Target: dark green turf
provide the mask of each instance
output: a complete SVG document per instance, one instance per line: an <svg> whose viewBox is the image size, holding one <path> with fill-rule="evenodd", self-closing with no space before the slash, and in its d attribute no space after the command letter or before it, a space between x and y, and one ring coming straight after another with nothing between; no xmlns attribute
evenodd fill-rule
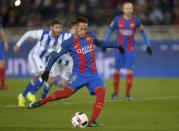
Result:
<svg viewBox="0 0 179 131"><path fill-rule="evenodd" d="M135 79L134 84L134 88L132 94L134 98L131 102L124 100L124 85L126 81L122 80L121 88L121 92L118 101L110 101L111 87L111 81L106 81L107 89L106 100L105 104L104 109L97 122L104 124L105 127L98 128L76 129L72 127L70 120L73 113L80 111L87 113L88 116L90 116L93 102L94 102L95 98L88 95L87 89L82 89L73 96L65 100L53 102L48 104L43 107L31 110L24 108L19 108L15 105L17 104L16 97L18 94L24 87L28 80L18 79L9 79L8 82L11 88L7 91L0 91L0 131L73 131L82 130L89 131L87 130L98 131L179 131L179 79Z"/></svg>

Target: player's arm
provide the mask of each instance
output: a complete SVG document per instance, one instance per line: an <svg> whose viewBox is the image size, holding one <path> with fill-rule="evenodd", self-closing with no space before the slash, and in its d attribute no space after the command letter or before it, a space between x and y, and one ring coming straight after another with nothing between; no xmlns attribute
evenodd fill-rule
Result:
<svg viewBox="0 0 179 131"><path fill-rule="evenodd" d="M15 45L14 47L14 51L16 54L19 50L21 46L24 42L25 41L29 38L31 38L39 40L40 39L43 32L43 30L34 30L32 31L27 31L19 40Z"/></svg>
<svg viewBox="0 0 179 131"><path fill-rule="evenodd" d="M116 21L117 17L115 17L115 18L111 23L105 35L105 36L104 40L108 42L109 40L110 42L110 37L112 33L116 28Z"/></svg>
<svg viewBox="0 0 179 131"><path fill-rule="evenodd" d="M4 49L7 50L8 50L8 42L5 35L4 31L0 26L0 37L4 45Z"/></svg>
<svg viewBox="0 0 179 131"><path fill-rule="evenodd" d="M108 28L107 32L106 32L104 40L107 42L111 41L110 40L111 35L116 28L116 24L117 26L116 21L117 17L115 17ZM105 52L108 50L106 48L102 48L102 51Z"/></svg>
<svg viewBox="0 0 179 131"><path fill-rule="evenodd" d="M115 42L107 42L103 40L99 40L95 38L94 40L94 44L99 47L104 48L117 48L121 53L122 54L126 53L125 52L122 46L118 44ZM111 44L108 44L109 43Z"/></svg>
<svg viewBox="0 0 179 131"><path fill-rule="evenodd" d="M144 25L142 24L140 24L138 28L139 29L139 33L142 35L144 42L147 46L146 52L150 55L152 55L152 53L151 44L147 34L144 29Z"/></svg>
<svg viewBox="0 0 179 131"><path fill-rule="evenodd" d="M41 76L41 77L43 81L47 81L48 79L49 73L53 65L58 59L60 57L64 54L68 52L70 47L70 43L71 44L73 40L72 41L73 38L72 37L67 40L63 41L62 46L61 44L61 48L60 46L57 51L52 52L52 55L51 53L50 58L44 72Z"/></svg>

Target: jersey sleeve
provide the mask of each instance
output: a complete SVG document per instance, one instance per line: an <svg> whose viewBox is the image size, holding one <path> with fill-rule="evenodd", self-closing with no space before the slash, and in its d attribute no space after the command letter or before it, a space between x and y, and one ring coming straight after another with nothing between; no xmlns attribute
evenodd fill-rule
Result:
<svg viewBox="0 0 179 131"><path fill-rule="evenodd" d="M116 16L111 23L105 35L105 39L104 37L105 41L107 41L107 43L110 39L110 37L112 33L117 27L117 21L118 17Z"/></svg>
<svg viewBox="0 0 179 131"><path fill-rule="evenodd" d="M116 16L113 20L110 25L110 28L114 31L117 27L117 22L118 16Z"/></svg>
<svg viewBox="0 0 179 131"><path fill-rule="evenodd" d="M73 41L73 37L72 36L68 39L63 41L61 46L58 48L56 52L60 54L63 54L69 51L70 47L71 46Z"/></svg>
<svg viewBox="0 0 179 131"><path fill-rule="evenodd" d="M32 31L29 31L24 34L17 43L16 46L20 47L26 39L30 38L28 37L35 39L40 40L41 36L42 36L43 30L36 30Z"/></svg>
<svg viewBox="0 0 179 131"><path fill-rule="evenodd" d="M94 44L99 47L104 48L119 48L119 45L115 42L110 42L110 44L107 44L109 43L103 40L95 39L94 40Z"/></svg>

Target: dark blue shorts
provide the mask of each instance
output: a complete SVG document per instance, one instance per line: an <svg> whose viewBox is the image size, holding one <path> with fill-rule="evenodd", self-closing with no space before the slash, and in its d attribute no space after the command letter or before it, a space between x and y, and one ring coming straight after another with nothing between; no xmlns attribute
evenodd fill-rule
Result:
<svg viewBox="0 0 179 131"><path fill-rule="evenodd" d="M0 40L0 60L4 60L5 58L5 53L3 44Z"/></svg>
<svg viewBox="0 0 179 131"><path fill-rule="evenodd" d="M85 74L74 72L73 72L70 77L69 82L68 80L67 86L73 89L75 92L81 88L85 86L87 87L90 94L93 95L94 95L95 89L99 87L101 87L105 88L104 85L103 81L99 75L98 73L92 74Z"/></svg>
<svg viewBox="0 0 179 131"><path fill-rule="evenodd" d="M119 69L118 70L122 68L129 69L134 69L135 59L135 52L134 51L132 52L125 52L125 54L123 55L117 52L115 52L115 69Z"/></svg>

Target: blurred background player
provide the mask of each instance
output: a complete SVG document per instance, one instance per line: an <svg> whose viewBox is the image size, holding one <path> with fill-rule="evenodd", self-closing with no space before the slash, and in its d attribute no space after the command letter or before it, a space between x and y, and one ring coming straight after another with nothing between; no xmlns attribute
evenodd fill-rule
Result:
<svg viewBox="0 0 179 131"><path fill-rule="evenodd" d="M75 35L74 35L67 40L63 42L61 48L60 48L55 52L53 52L47 65L45 71L41 76L42 80L47 82L49 73L54 62L62 55L67 52L71 52L70 53L74 61L74 65L72 74L71 74L69 82L68 82L66 87L62 90L56 91L49 96L41 100L34 103L29 104L29 108L35 108L43 105L47 103L48 102L52 101L69 97L84 86L87 86L88 89L90 94L96 96L96 102L94 103L93 110L89 123L90 128L91 127L102 126L98 124L97 125L96 120L100 113L102 109L104 104L105 90L104 84L97 71L96 67L94 51L94 44L100 47L109 48L118 48L123 54L124 52L123 48L119 45L115 44L107 44L103 41L98 40L93 33L91 33L87 32L88 26L88 22L86 18L80 17L81 18L77 18L76 23L77 21L76 31Z"/></svg>
<svg viewBox="0 0 179 131"><path fill-rule="evenodd" d="M25 100L26 94L29 101L33 100L29 98L28 97L27 93L33 88L35 80L37 79L40 74L44 72L46 62L48 61L49 54L58 48L60 42L61 43L63 38L64 40L72 35L68 33L64 34L62 31L62 23L58 20L53 20L51 23L50 29L40 30L29 31L24 34L14 47L14 52L16 53L19 51L20 47L26 39L30 37L38 40L36 44L32 49L29 54L28 58L28 62L29 62L32 75L31 81L28 83L24 91L18 95L18 106L23 107L24 107L26 102ZM52 84L50 83L53 83L56 78L56 77L58 74L58 72L56 72L56 66L59 66L56 64L55 66L55 63L51 72L49 81L46 84L45 82L45 86L48 86ZM32 90L35 92L38 90L36 89ZM35 101L35 97L34 100L32 101Z"/></svg>
<svg viewBox="0 0 179 131"><path fill-rule="evenodd" d="M8 89L8 87L6 83L5 84L6 80L6 71L5 56L5 51L9 50L8 49L8 42L5 36L5 34L2 28L1 20L1 16L0 18L0 89Z"/></svg>
<svg viewBox="0 0 179 131"><path fill-rule="evenodd" d="M56 85L63 88L66 84L69 79L69 77L72 71L73 65L73 61L70 55L67 53L68 54L64 54L62 57L61 56L57 62L59 65L57 71L59 72L59 76L61 76L59 80L58 78L54 83ZM76 21L74 20L70 22L68 26L69 27L69 31L71 34L75 34L76 28ZM41 98L45 98L47 94L51 88L51 86L44 86L41 96Z"/></svg>
<svg viewBox="0 0 179 131"><path fill-rule="evenodd" d="M133 97L130 97L130 92L132 88L133 77L133 73L135 58L135 42L134 38L136 30L137 29L138 29L144 40L144 42L147 46L147 48L146 50L149 55L153 55L152 54L151 44L144 30L144 27L138 17L133 16L133 4L129 2L125 2L122 7L122 9L123 15L117 15L111 23L111 24L106 34L105 39L107 41L109 41L111 35L114 30L116 31L116 37L117 35L116 41L119 45L123 46L123 47L125 50L125 55L122 55L116 52L115 53L115 71L113 77L113 89L114 91L112 95L111 94L111 99L116 99L119 93L120 71L121 67L126 69L126 99L129 100Z"/></svg>

